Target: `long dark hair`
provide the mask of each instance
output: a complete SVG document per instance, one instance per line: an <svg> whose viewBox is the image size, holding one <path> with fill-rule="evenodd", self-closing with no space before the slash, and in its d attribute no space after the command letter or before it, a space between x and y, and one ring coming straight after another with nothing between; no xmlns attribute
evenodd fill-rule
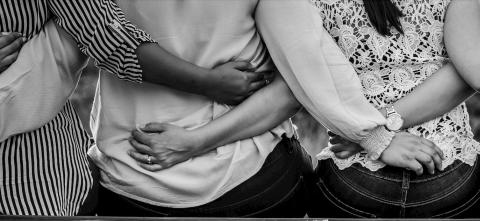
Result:
<svg viewBox="0 0 480 221"><path fill-rule="evenodd" d="M366 11L369 17L371 23L378 32L383 35L387 36L391 35L390 29L393 27L402 34L404 34L402 26L400 22L400 18L404 15L402 13L391 0L363 0Z"/></svg>

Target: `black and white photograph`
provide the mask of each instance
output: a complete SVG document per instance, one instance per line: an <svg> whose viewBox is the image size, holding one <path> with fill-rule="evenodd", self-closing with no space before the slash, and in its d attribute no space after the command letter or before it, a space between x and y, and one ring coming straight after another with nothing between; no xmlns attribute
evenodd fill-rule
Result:
<svg viewBox="0 0 480 221"><path fill-rule="evenodd" d="M189 220L294 220L317 221L370 219L389 220L480 219L480 94L480 0L0 0L0 220L106 221L159 220L178 221Z"/></svg>

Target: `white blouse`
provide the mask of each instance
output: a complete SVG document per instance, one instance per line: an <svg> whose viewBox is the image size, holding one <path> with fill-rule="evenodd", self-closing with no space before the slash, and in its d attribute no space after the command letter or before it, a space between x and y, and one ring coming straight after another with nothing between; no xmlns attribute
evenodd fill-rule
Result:
<svg viewBox="0 0 480 221"><path fill-rule="evenodd" d="M173 54L201 66L210 68L230 60L248 60L261 70L273 67L269 54L299 100L315 118L337 133L357 142L367 135L369 130L385 123L385 119L361 94L361 85L355 72L330 36L323 30L321 19L313 6L306 0L161 0L126 0L118 2L129 20L150 33L159 44ZM119 194L154 205L173 207L191 207L211 202L254 175L261 167L266 158L280 140L282 134L293 135L290 125L286 123L260 136L240 141L218 148L214 151L162 171L153 173L142 169L126 152L132 148L129 143L130 131L135 129L136 125L151 122L167 122L189 128L199 127L228 111L230 107L216 103L205 97L146 83L140 85L118 80L109 75L101 75L92 115L92 128L97 144L89 153L101 169L102 185Z"/></svg>
<svg viewBox="0 0 480 221"><path fill-rule="evenodd" d="M408 94L417 86L443 66L449 60L443 41L443 28L445 16L450 0L393 0L405 16L400 19L405 33L404 36L392 29L394 35L385 37L377 33L370 23L363 4L363 0L312 0L324 20L324 26L334 38L357 72L363 87L363 93L370 103L379 109L393 103ZM445 168L457 159L472 166L480 149L480 144L474 140L469 123L469 117L464 103L442 116L414 127L408 128L408 132L429 139L438 145L444 153L445 159L442 164ZM321 159L333 158L337 166L341 169L346 168L357 162L371 170L377 170L385 166L382 162L368 160L363 152L344 160L336 158L329 148L325 148L317 157Z"/></svg>

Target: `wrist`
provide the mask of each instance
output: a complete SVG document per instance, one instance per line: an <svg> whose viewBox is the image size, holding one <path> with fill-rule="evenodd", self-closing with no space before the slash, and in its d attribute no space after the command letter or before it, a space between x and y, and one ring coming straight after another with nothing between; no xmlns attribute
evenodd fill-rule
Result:
<svg viewBox="0 0 480 221"><path fill-rule="evenodd" d="M387 114L385 108L382 108L378 110L382 115L382 116L386 118L387 116Z"/></svg>
<svg viewBox="0 0 480 221"><path fill-rule="evenodd" d="M199 81L199 86L200 90L199 94L201 94L210 98L213 98L215 93L214 90L218 84L216 79L220 76L215 69L206 69L204 68L203 72L202 77Z"/></svg>
<svg viewBox="0 0 480 221"><path fill-rule="evenodd" d="M223 137L225 137L225 134L221 133L215 132L216 130L208 126L212 126L208 124L190 131L190 136L193 137L191 140L195 141L192 145L192 149L194 153L199 154L201 154L209 151L219 146L220 146Z"/></svg>
<svg viewBox="0 0 480 221"><path fill-rule="evenodd" d="M200 130L196 129L188 131L190 139L188 140L192 141L192 142L189 149L194 153L198 153L199 152L206 147L207 143L209 142L206 136L203 135Z"/></svg>
<svg viewBox="0 0 480 221"><path fill-rule="evenodd" d="M395 110L394 105L389 106L385 107L386 119L387 121L385 126L387 130L395 132L399 132L403 127L404 121L402 116Z"/></svg>

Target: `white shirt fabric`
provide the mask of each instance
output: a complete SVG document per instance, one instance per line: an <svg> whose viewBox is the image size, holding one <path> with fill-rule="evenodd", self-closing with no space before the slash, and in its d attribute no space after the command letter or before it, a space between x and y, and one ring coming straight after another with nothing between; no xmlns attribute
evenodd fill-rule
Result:
<svg viewBox="0 0 480 221"><path fill-rule="evenodd" d="M321 20L307 0L182 0L125 0L118 2L129 20L148 32L163 47L175 55L200 66L210 68L231 60L249 61L261 70L272 69L272 64L260 35L264 38L275 63L297 97L314 116L332 130L353 140L360 140L373 128L384 123L385 119L366 101L361 92L361 87L355 72L329 35L323 31ZM100 76L91 122L96 144L89 153L101 170L101 185L119 194L153 205L180 208L197 206L211 202L254 175L262 166L266 158L280 140L282 134L292 135L290 124L286 123L260 136L240 141L218 148L212 152L159 172L150 172L140 168L134 160L126 154L132 148L128 141L131 132L138 124L142 125L151 122L165 122L192 129L206 124L229 110L228 106L218 104L205 97L147 83L139 84L120 81L109 75Z"/></svg>
<svg viewBox="0 0 480 221"><path fill-rule="evenodd" d="M53 22L49 22L45 26L43 31L36 35L24 45L20 51L17 59L10 67L0 74L0 143L12 135L34 130L44 125L54 118L64 106L70 96L73 92L79 79L82 70L87 64L88 57L81 53L73 39L64 30L58 29Z"/></svg>

